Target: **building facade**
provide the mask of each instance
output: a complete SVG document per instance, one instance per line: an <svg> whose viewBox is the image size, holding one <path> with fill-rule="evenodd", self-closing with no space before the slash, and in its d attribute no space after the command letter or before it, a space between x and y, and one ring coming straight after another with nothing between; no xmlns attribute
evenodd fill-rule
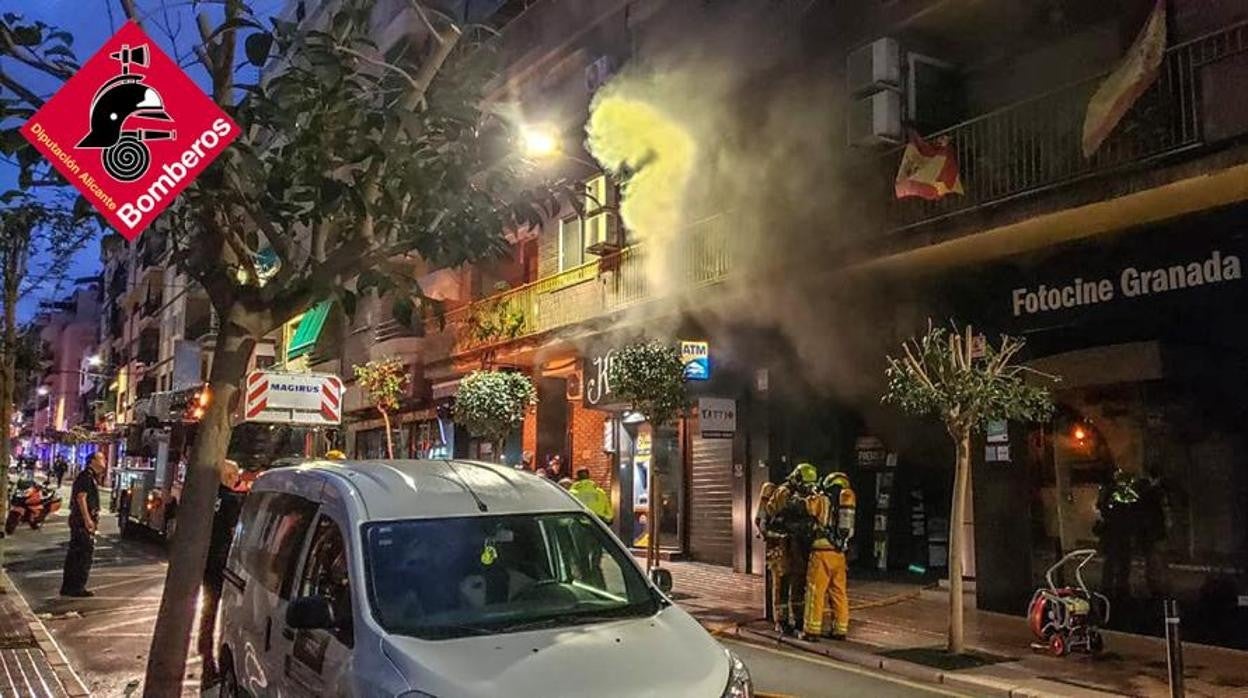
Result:
<svg viewBox="0 0 1248 698"><path fill-rule="evenodd" d="M543 467L557 459L565 476L583 467L613 495L620 537L637 545L657 533L665 553L761 575L763 549L752 528L757 491L801 462L849 473L861 501L853 565L859 572L940 577L946 565L953 449L939 429L880 407L885 357L934 317L1027 337L1029 366L1062 379L1054 388L1058 414L1048 425L996 424L977 446L967 568L984 608L1018 613L1048 563L1070 548L1097 544L1095 496L1115 468L1164 483L1164 530L1137 559L1131 592L1144 605L1156 594L1176 595L1198 611L1206 641L1234 644L1248 582L1242 418L1242 228L1248 189L1248 107L1239 95L1248 77L1248 10L1232 0L1172 0L1166 4L1164 50L1154 77L1093 152L1082 145L1089 103L1141 34L1157 4L1149 0L956 3L933 1L684 3L659 0L494 2L502 69L491 99L515 105L525 125L549 126L559 147L540 164L548 175L578 182L582 193L539 227L504 231L509 251L489 262L444 270L413 262L412 274L440 308L415 329L398 320L390 298L363 297L353 312L321 302L260 345L254 365L335 373L348 384L337 447L361 459L385 456L383 421L353 381L354 366L397 355L412 379L392 426L396 457L472 457ZM129 424L136 400L209 375L213 314L201 292L171 268L161 237L150 231L134 243L106 240L100 351L113 374L112 425ZM670 341L702 367L690 385L692 406L677 424L655 429L613 396L607 370L615 350L644 337ZM452 402L461 377L482 368L523 371L538 386L539 402L500 454L453 423ZM631 100L632 113L656 115L638 134L675 137L649 146L658 159L691 142L689 160L659 179L657 205L639 173L662 171L643 151L625 159L629 178L604 174L585 135L610 99ZM898 198L896 184L910 130L938 145L957 168L961 192L934 199ZM420 23L398 2L379 4L379 35L392 42ZM649 501L648 482L657 475L657 501Z"/></svg>

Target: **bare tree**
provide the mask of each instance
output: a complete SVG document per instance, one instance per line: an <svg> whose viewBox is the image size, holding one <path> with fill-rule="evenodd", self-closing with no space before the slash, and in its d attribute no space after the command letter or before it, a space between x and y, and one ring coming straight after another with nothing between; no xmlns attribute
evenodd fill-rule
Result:
<svg viewBox="0 0 1248 698"><path fill-rule="evenodd" d="M970 495L971 435L993 420L1041 421L1049 417L1053 408L1048 391L1024 380L1029 368L1011 363L1025 343L1020 339L1002 335L998 348L985 341L978 345L970 325L959 331L950 331L930 324L926 335L903 342L903 354L898 358L889 357L886 372L888 384L882 401L913 415L932 415L942 420L955 446L955 474L950 515L949 550L950 609L947 650L957 655L964 651L962 558L965 545L965 506Z"/></svg>

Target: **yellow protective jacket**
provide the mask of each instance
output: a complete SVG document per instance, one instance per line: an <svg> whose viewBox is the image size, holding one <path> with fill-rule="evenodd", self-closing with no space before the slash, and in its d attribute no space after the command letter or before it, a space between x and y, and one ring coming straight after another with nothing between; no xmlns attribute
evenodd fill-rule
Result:
<svg viewBox="0 0 1248 698"><path fill-rule="evenodd" d="M856 496L851 488L841 489L835 508L829 497L822 493L813 494L806 499L807 510L814 519L818 533L811 549L827 549L844 551L853 535L853 521L856 510Z"/></svg>
<svg viewBox="0 0 1248 698"><path fill-rule="evenodd" d="M755 524L758 532L766 538L780 538L788 535L786 531L775 525L777 516L788 506L792 492L786 485L778 485L774 483L768 482L763 484L760 492L758 510L755 519Z"/></svg>
<svg viewBox="0 0 1248 698"><path fill-rule="evenodd" d="M569 492L592 512L605 522L611 522L614 517L613 506L609 495L591 479L577 481L569 488Z"/></svg>

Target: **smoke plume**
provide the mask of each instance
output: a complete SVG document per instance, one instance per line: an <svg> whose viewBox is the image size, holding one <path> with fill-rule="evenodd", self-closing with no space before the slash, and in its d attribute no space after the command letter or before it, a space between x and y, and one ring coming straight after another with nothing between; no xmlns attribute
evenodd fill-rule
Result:
<svg viewBox="0 0 1248 698"><path fill-rule="evenodd" d="M799 360L801 371L816 388L864 395L877 388L882 355L878 342L864 339L868 328L893 325L879 322L882 304L849 297L833 272L834 252L869 227L862 206L845 191L863 192L860 172L852 190L845 182L843 104L838 99L840 57L819 55L827 41L804 42L799 29L805 21L778 9L799 3L676 3L678 16L664 17L657 32L647 28L638 55L595 96L587 129L589 151L606 169L627 174L621 194L621 218L643 246L647 281L654 296L687 286L690 270L709 263L706 245L721 245L731 258L732 275L699 298L698 319L710 330L747 327L778 333ZM708 314L707 295L715 299Z"/></svg>

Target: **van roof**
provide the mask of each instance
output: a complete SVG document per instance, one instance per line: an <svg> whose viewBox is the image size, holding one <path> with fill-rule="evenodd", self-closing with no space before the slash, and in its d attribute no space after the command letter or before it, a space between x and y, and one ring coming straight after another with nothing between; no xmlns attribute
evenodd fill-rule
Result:
<svg viewBox="0 0 1248 698"><path fill-rule="evenodd" d="M383 520L560 511L580 509L579 503L555 483L535 475L502 465L466 460L347 460L343 461L310 461L293 468L280 468L269 472L257 484L267 480L272 484L264 489L279 488L285 477L300 478L302 474L323 477L330 482L348 483L358 494L364 505L366 520Z"/></svg>

